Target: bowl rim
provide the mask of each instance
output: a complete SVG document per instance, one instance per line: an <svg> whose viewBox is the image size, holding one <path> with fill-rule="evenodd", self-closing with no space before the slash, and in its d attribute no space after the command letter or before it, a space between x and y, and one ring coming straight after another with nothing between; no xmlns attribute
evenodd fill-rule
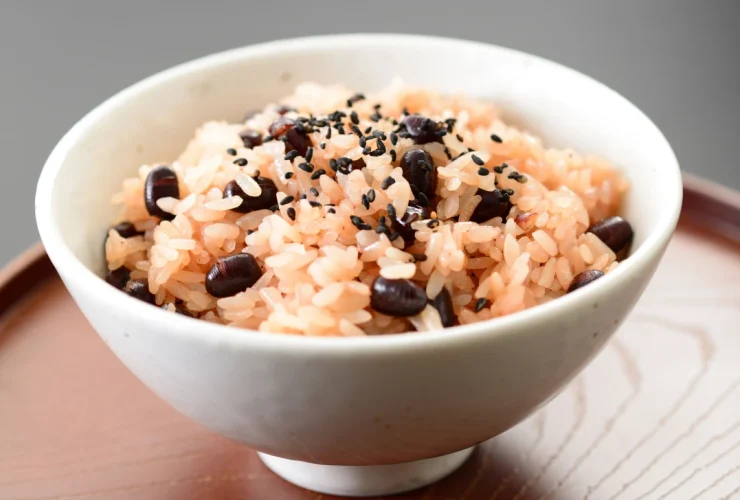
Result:
<svg viewBox="0 0 740 500"><path fill-rule="evenodd" d="M518 330L532 322L542 324L552 317L577 311L594 295L605 295L618 289L661 251L671 237L678 221L682 200L682 187L680 167L671 146L660 130L644 112L616 91L585 74L553 61L521 51L497 45L455 38L421 35L380 33L359 33L312 36L277 40L228 50L201 57L160 71L120 91L97 106L82 118L65 134L52 151L43 167L37 186L35 201L35 210L38 229L43 243L54 264L64 267L63 275L80 282L103 302L123 307L150 322L161 325L160 331L213 345L227 345L231 347L270 350L293 350L297 353L328 351L356 355L412 349L443 347L468 341L480 341L496 336L516 335ZM56 177L68 153L74 146L100 118L146 89L210 68L239 61L281 53L320 50L330 51L336 46L396 46L400 44L415 46L456 46L461 50L472 48L521 58L529 64L537 64L582 80L612 95L655 130L667 154L665 158L667 177L665 186L670 202L660 214L654 230L628 259L617 268L587 288L520 312L486 321L415 334L407 333L360 337L316 337L266 332L215 324L181 315L171 314L130 297L111 287L99 276L82 263L65 243L51 217L51 201Z"/></svg>

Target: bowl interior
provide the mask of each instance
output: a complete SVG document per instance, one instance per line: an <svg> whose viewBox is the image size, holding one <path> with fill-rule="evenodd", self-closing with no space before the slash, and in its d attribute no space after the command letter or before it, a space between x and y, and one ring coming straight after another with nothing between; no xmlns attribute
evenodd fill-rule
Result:
<svg viewBox="0 0 740 500"><path fill-rule="evenodd" d="M674 155L660 132L642 113L616 93L585 76L551 62L511 50L475 43L424 37L358 35L272 43L218 54L160 73L120 93L87 116L63 140L53 154L40 185L37 204L74 256L95 273L103 270L103 239L118 211L108 200L119 190L123 179L134 174L141 164L170 161L180 153L198 125L212 119L240 121L247 110L261 107L291 92L298 82L309 80L325 83L342 83L357 91L370 92L385 86L396 76L408 83L497 102L510 120L542 137L550 145L603 156L626 172L632 184L622 214L633 224L635 235L634 254L655 231L666 231L676 209L680 180Z"/></svg>

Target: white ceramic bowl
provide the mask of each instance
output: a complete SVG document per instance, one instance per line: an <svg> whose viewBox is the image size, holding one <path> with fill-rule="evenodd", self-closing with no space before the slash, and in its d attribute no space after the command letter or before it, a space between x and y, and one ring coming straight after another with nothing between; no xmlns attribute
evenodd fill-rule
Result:
<svg viewBox="0 0 740 500"><path fill-rule="evenodd" d="M87 115L66 134L46 162L38 186L35 207L39 231L50 257L77 304L110 348L137 377L177 410L214 431L264 452L267 465L301 485L333 493L369 495L415 488L450 472L468 456L468 449L510 428L549 400L595 356L635 304L656 269L677 222L681 201L680 169L669 144L653 123L631 103L605 86L570 69L530 55L490 45L440 38L399 35L343 35L274 42L220 53L164 71L117 94ZM396 75L411 83L497 101L517 123L544 137L550 144L603 155L626 171L632 183L623 212L636 231L632 255L615 271L580 291L541 306L497 320L430 333L360 338L307 338L237 330L167 313L124 295L102 281L102 243L115 214L108 199L141 164L176 157L199 124L210 119L240 120L244 112L288 94L299 81L341 82L362 92L385 86Z"/></svg>

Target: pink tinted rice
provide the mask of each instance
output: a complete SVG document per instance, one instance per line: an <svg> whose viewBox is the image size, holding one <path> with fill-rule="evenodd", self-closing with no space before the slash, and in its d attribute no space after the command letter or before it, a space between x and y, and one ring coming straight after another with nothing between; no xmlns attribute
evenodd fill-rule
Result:
<svg viewBox="0 0 740 500"><path fill-rule="evenodd" d="M170 222L150 217L144 205L144 180L155 164L140 166L138 174L125 180L112 202L122 206L121 220L131 221L144 235L125 239L111 229L106 245L108 268L129 267L132 279L147 279L158 305L182 301L182 307L202 320L254 330L313 336L355 336L441 329L439 313L430 305L414 318L392 318L370 309L370 285L377 276L413 279L433 298L446 286L450 293L460 325L511 314L563 296L574 276L588 268L610 273L618 264L614 252L597 237L584 231L591 223L616 214L629 183L605 159L545 147L537 137L507 125L496 108L489 103L394 84L347 107L352 91L343 87L304 83L280 103L296 108L284 116L321 116L339 109L358 113L361 131L370 126L389 135L395 126L387 120L370 121L376 103L383 117L402 118L403 109L438 120L456 118L454 132L443 137L444 144L414 145L410 138L400 138L395 146L386 140L387 153L380 156L363 155L356 134L326 136L326 126L311 134L314 151L311 164L328 172L316 180L296 166L306 159L284 160L285 144L274 140L246 150L238 134L247 127L264 133L278 116L274 103L243 123L209 122L200 127L177 159L162 159L178 174L180 199L159 199L158 206L176 217ZM389 203L402 215L413 195L390 151L395 149L398 161L406 150L421 147L432 156L438 175L437 197L432 209L443 224L431 229L424 220L413 224L417 231L414 246L405 249L402 237L391 242L387 235L356 228L349 219L354 214L375 228ZM256 258L265 273L253 287L232 297L217 299L206 293L206 274L217 258L248 251ZM239 197L223 198L223 188L234 179L248 195L259 194L259 187L252 178L256 171L273 180L279 191L276 202L291 194L296 199L276 212L261 210L245 214L230 211L242 202ZM479 199L478 188L491 191L496 178L500 189L513 189L513 208L506 221L496 218L481 224L469 221ZM367 167L347 175L333 173L328 161L341 157L363 158ZM483 160L491 175L480 176L472 154ZM376 198L366 209L361 198L372 187ZM508 177L513 171L527 176L524 184ZM397 181L385 190L379 186L388 175ZM249 160L244 168L233 164L235 157ZM494 174L492 167L507 163L504 173ZM487 298L486 306L476 313L476 301ZM308 200L335 206L314 207ZM287 215L290 208L295 209L295 222ZM424 254L427 260L419 261L411 254ZM236 149L236 157L225 153L228 148ZM445 145L454 159L447 159Z"/></svg>

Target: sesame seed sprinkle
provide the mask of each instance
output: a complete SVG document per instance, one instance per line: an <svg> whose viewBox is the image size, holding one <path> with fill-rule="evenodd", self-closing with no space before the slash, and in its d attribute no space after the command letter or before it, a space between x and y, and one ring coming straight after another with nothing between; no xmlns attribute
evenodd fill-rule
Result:
<svg viewBox="0 0 740 500"><path fill-rule="evenodd" d="M311 187L309 191L314 196L319 196L319 192L318 191L315 187Z"/></svg>
<svg viewBox="0 0 740 500"><path fill-rule="evenodd" d="M293 221L295 221L296 216L296 212L294 208L293 207L289 207L286 212L289 218Z"/></svg>
<svg viewBox="0 0 740 500"><path fill-rule="evenodd" d="M320 144L320 149L324 150L326 146L326 143L322 141Z"/></svg>
<svg viewBox="0 0 740 500"><path fill-rule="evenodd" d="M284 177L287 180L292 178L294 174L293 172L287 172Z"/></svg>
<svg viewBox="0 0 740 500"><path fill-rule="evenodd" d="M358 137L362 138L362 132L357 125L352 125L351 128L352 132L358 136Z"/></svg>
<svg viewBox="0 0 740 500"><path fill-rule="evenodd" d="M247 165L248 161L244 158L238 158L233 161L233 163L239 166L243 166Z"/></svg>
<svg viewBox="0 0 740 500"><path fill-rule="evenodd" d="M376 198L376 194L375 190L371 188L367 193L367 198L370 203L374 202Z"/></svg>
<svg viewBox="0 0 740 500"><path fill-rule="evenodd" d="M471 158L476 165L483 166L485 163L481 158L474 154L470 156L472 157Z"/></svg>
<svg viewBox="0 0 740 500"><path fill-rule="evenodd" d="M323 175L327 173L326 172L324 169L319 169L310 176L311 180L316 180ZM318 191L317 193L313 196L318 196ZM316 188L311 188L314 189Z"/></svg>
<svg viewBox="0 0 740 500"><path fill-rule="evenodd" d="M328 208L327 211L327 213L331 214L335 214L336 212L337 211L333 208Z"/></svg>
<svg viewBox="0 0 740 500"><path fill-rule="evenodd" d="M231 156L236 156L237 152L234 148L229 148L225 151Z"/></svg>
<svg viewBox="0 0 740 500"><path fill-rule="evenodd" d="M388 204L386 208L388 215L392 220L396 219L396 212L395 208L392 204Z"/></svg>
<svg viewBox="0 0 740 500"><path fill-rule="evenodd" d="M317 201L309 200L309 205L316 208L321 207L322 205L321 203Z"/></svg>
<svg viewBox="0 0 740 500"><path fill-rule="evenodd" d="M280 201L280 205L283 206L290 203L294 201L294 196L289 195L285 197Z"/></svg>
<svg viewBox="0 0 740 500"><path fill-rule="evenodd" d="M298 151L294 150L289 152L284 156L284 160L291 161L296 158L299 155Z"/></svg>
<svg viewBox="0 0 740 500"><path fill-rule="evenodd" d="M314 168L312 165L306 162L303 162L298 165L298 168L300 168L300 169L308 173L309 173L313 172Z"/></svg>
<svg viewBox="0 0 740 500"><path fill-rule="evenodd" d="M433 219L428 222L427 223L427 227L434 229L440 225L440 223L439 219Z"/></svg>
<svg viewBox="0 0 740 500"><path fill-rule="evenodd" d="M270 207L269 208L270 211L275 212L279 210L279 206L276 204Z"/></svg>
<svg viewBox="0 0 740 500"><path fill-rule="evenodd" d="M336 160L334 159L330 159L329 164L330 168L335 172L337 172L338 168L338 165Z"/></svg>
<svg viewBox="0 0 740 500"><path fill-rule="evenodd" d="M398 136L395 132L391 132L390 137L391 144L394 146L397 144L398 140Z"/></svg>
<svg viewBox="0 0 740 500"><path fill-rule="evenodd" d="M372 230L373 228L369 224L363 223L358 226L357 225L358 229L363 230Z"/></svg>
<svg viewBox="0 0 740 500"><path fill-rule="evenodd" d="M391 154L392 161L395 162L397 158L397 154L395 150L391 150L390 154Z"/></svg>
<svg viewBox="0 0 740 500"><path fill-rule="evenodd" d="M350 114L350 118L352 122L354 125L358 125L359 123L359 118L356 112L354 111L353 110Z"/></svg>
<svg viewBox="0 0 740 500"><path fill-rule="evenodd" d="M393 178L394 177L387 176L381 183L381 189L385 190L387 189L397 181Z"/></svg>
<svg viewBox="0 0 740 500"><path fill-rule="evenodd" d="M478 175L482 176L486 176L490 174L489 170L484 167L480 167L478 170Z"/></svg>
<svg viewBox="0 0 740 500"><path fill-rule="evenodd" d="M370 206L370 202L368 198L367 194L363 194L361 198L362 204L365 208L365 209L369 210Z"/></svg>
<svg viewBox="0 0 740 500"><path fill-rule="evenodd" d="M456 138L459 142L463 142L463 138L460 134L456 134Z"/></svg>
<svg viewBox="0 0 740 500"><path fill-rule="evenodd" d="M368 126L364 131L365 134L369 134L372 130L372 126Z"/></svg>
<svg viewBox="0 0 740 500"><path fill-rule="evenodd" d="M308 147L305 156L305 158L307 162L311 162L313 155L313 147Z"/></svg>
<svg viewBox="0 0 740 500"><path fill-rule="evenodd" d="M496 134L491 134L490 137L492 141L498 143L502 143L503 141L500 136L499 136Z"/></svg>
<svg viewBox="0 0 740 500"><path fill-rule="evenodd" d="M476 301L475 306L475 312L477 313L484 309L488 305L488 301L485 297L481 297Z"/></svg>

